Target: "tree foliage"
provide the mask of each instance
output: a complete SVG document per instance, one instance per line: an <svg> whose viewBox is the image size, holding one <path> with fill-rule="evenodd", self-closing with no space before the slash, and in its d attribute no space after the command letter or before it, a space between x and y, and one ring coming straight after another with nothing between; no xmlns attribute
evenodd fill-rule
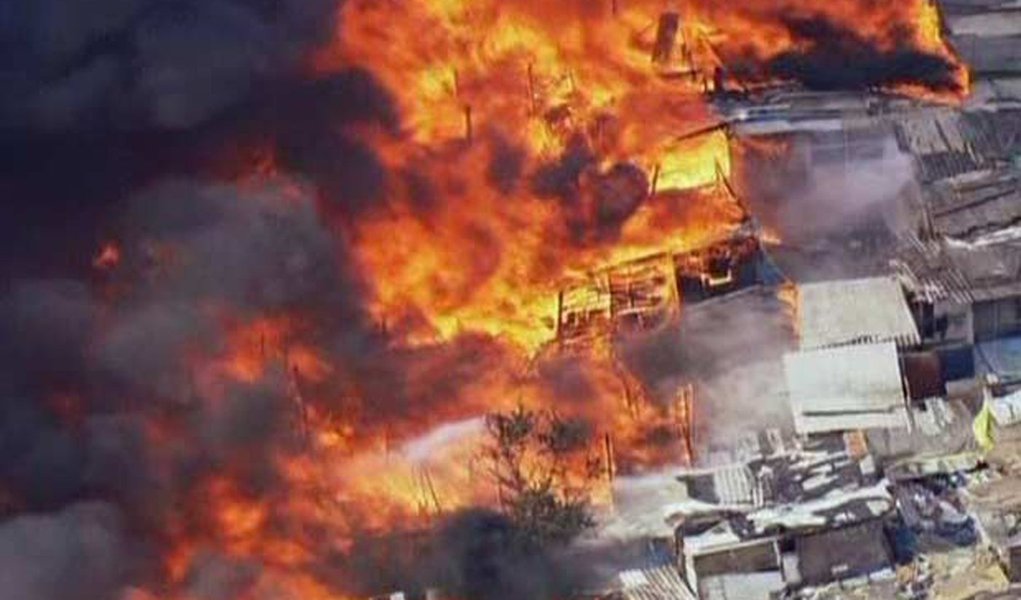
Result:
<svg viewBox="0 0 1021 600"><path fill-rule="evenodd" d="M564 419L552 411L534 411L519 407L514 412L489 414L486 421L489 438L484 457L500 495L501 508L514 522L530 544L545 545L569 542L594 524L589 493L591 485L601 472L599 460L588 453L593 443L590 428L583 421Z"/></svg>

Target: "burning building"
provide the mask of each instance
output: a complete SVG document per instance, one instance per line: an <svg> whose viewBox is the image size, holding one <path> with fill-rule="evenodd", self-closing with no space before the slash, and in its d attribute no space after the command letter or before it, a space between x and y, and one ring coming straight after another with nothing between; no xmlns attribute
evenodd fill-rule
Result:
<svg viewBox="0 0 1021 600"><path fill-rule="evenodd" d="M730 237L705 246L687 251L662 253L612 265L594 274L586 281L561 291L558 298L557 341L563 346L602 332L650 330L676 319L684 305L691 305L754 286L780 283L782 275L770 263L758 238L752 233L741 231Z"/></svg>
<svg viewBox="0 0 1021 600"><path fill-rule="evenodd" d="M699 356L688 356L683 368L652 359L679 320L690 324L725 300L740 303L779 281L740 190L742 151L731 121L710 102L790 85L825 91L872 90L951 102L967 92L967 71L939 36L939 19L929 3L792 2L781 11L768 1L729 5L697 1L669 10L657 0L564 3L433 1L125 2L82 7L16 0L0 28L0 119L4 160L0 189L17 204L1 237L8 245L0 326L5 336L0 475L0 577L15 598L290 598L342 600L393 590L423 591L435 585L458 599L565 597L576 582L559 579L554 557L519 545L528 511L508 511L507 482L493 472L490 415L518 410L532 428L510 441L538 442L515 455L549 460L550 479L515 481L518 491L545 487L537 500L606 509L577 482L693 460L692 411L700 415ZM647 585L634 574L623 583L633 596ZM664 346L710 344L693 336Z"/></svg>

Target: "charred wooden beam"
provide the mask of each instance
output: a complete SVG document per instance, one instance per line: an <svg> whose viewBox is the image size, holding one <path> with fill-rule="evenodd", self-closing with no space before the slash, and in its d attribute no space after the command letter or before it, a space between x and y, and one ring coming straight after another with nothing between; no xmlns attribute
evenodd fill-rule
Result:
<svg viewBox="0 0 1021 600"><path fill-rule="evenodd" d="M534 68L532 63L529 63L527 67L527 72L528 94L530 114L534 115L538 112L537 105L536 90L534 74Z"/></svg>
<svg viewBox="0 0 1021 600"><path fill-rule="evenodd" d="M680 17L679 13L673 12L665 12L660 17L657 27L656 38L653 50L652 59L655 64L665 65L669 63L673 55L673 51L680 28Z"/></svg>
<svg viewBox="0 0 1021 600"><path fill-rule="evenodd" d="M616 476L615 453L611 433L605 433L604 438L604 450L605 470L608 483L612 485Z"/></svg>

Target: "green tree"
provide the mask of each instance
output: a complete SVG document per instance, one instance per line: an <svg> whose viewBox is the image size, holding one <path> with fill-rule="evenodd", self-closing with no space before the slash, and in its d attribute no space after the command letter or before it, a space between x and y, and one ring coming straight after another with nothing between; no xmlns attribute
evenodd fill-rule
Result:
<svg viewBox="0 0 1021 600"><path fill-rule="evenodd" d="M502 511L512 519L528 542L540 545L566 543L594 525L589 494L590 484L600 476L601 468L598 459L588 454L593 442L590 428L583 421L563 419L553 411L535 411L519 407L515 411L490 414L486 419L489 442L483 452L488 471L497 486Z"/></svg>

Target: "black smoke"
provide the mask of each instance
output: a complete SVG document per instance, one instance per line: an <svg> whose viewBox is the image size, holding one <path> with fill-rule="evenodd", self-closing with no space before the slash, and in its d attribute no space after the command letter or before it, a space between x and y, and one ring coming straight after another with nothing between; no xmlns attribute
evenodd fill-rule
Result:
<svg viewBox="0 0 1021 600"><path fill-rule="evenodd" d="M650 184L647 174L638 166L628 163L617 163L604 170L598 166L600 158L583 136L576 136L570 142L560 156L541 165L531 176L531 190L537 195L558 203L564 216L564 227L572 243L580 246L590 244L612 242L618 238L624 225L648 197Z"/></svg>
<svg viewBox="0 0 1021 600"><path fill-rule="evenodd" d="M5 4L0 20L0 83L5 91L0 103L0 130L25 129L54 131L145 128L188 129L228 110L253 93L263 82L293 71L313 47L326 41L332 30L337 3L327 0L227 0L166 2L158 0L104 0L86 5L70 0L13 1Z"/></svg>
<svg viewBox="0 0 1021 600"><path fill-rule="evenodd" d="M0 8L0 161L0 192L7 200L0 230L0 247L4 252L2 276L63 276L82 272L99 242L113 234L112 220L122 212L128 196L167 177L229 178L252 164L251 150L274 150L282 167L315 180L337 211L368 206L378 195L386 175L373 153L345 128L357 122L396 132L400 120L388 95L367 72L355 69L318 76L309 71L309 55L335 35L336 15L342 3L332 0L230 0L165 2L161 0L102 0L86 7L70 0L13 0Z"/></svg>
<svg viewBox="0 0 1021 600"><path fill-rule="evenodd" d="M783 23L796 42L795 49L781 53L771 59L765 68L769 76L786 80L800 81L810 89L823 90L864 90L890 87L902 84L917 84L931 90L953 92L961 91L955 76L955 66L943 57L919 50L909 45L911 31L893 31L890 38L900 41L890 49L881 48L855 31L822 15L807 16L784 15Z"/></svg>
<svg viewBox="0 0 1021 600"><path fill-rule="evenodd" d="M524 534L515 524L502 515L484 511L470 511L453 517L442 529L439 538L440 552L432 570L443 585L453 596L467 600L515 600L523 598L538 600L552 600L566 596L571 590L568 579L551 555L545 550L528 543Z"/></svg>

